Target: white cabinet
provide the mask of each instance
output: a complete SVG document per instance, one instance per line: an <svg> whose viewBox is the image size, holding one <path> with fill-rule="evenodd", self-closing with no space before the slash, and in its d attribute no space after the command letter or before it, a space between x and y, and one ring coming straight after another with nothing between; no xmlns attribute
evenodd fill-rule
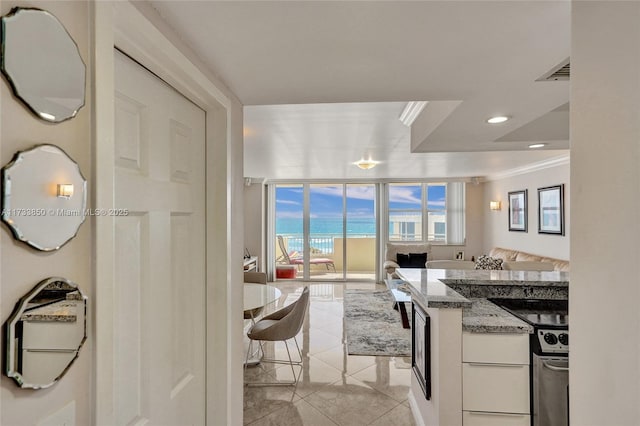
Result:
<svg viewBox="0 0 640 426"><path fill-rule="evenodd" d="M248 258L244 258L244 272L258 272L258 257L256 256L252 256Z"/></svg>
<svg viewBox="0 0 640 426"><path fill-rule="evenodd" d="M466 426L530 426L530 416L523 414L500 413L484 412L473 412L465 411L463 414L463 424Z"/></svg>
<svg viewBox="0 0 640 426"><path fill-rule="evenodd" d="M529 336L525 334L465 333L463 334L462 367L463 393L463 426L480 426L484 425L501 426L529 425L530 404L529 379Z"/></svg>
<svg viewBox="0 0 640 426"><path fill-rule="evenodd" d="M529 413L529 365L487 364L463 363L463 410L514 413Z"/></svg>

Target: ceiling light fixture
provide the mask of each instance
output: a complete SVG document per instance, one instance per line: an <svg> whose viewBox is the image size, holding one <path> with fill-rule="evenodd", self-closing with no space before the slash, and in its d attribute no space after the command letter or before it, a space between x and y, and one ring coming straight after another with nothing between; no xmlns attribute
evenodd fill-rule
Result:
<svg viewBox="0 0 640 426"><path fill-rule="evenodd" d="M368 160L361 159L353 164L360 168L364 170L368 170L374 167L379 163L378 161L374 161L370 159Z"/></svg>
<svg viewBox="0 0 640 426"><path fill-rule="evenodd" d="M399 117L399 119L405 126L410 127L413 123L417 117L422 111L428 103L427 101L409 101L403 111Z"/></svg>
<svg viewBox="0 0 640 426"><path fill-rule="evenodd" d="M487 118L487 123L492 124L498 124L503 123L509 120L511 118L507 116L495 116L488 119Z"/></svg>
<svg viewBox="0 0 640 426"><path fill-rule="evenodd" d="M541 148L547 145L544 143L538 143L534 144L531 144L527 146L532 149Z"/></svg>

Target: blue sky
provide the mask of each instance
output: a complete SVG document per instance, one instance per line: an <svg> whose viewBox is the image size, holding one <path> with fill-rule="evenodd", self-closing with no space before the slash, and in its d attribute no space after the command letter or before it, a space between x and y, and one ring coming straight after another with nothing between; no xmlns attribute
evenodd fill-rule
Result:
<svg viewBox="0 0 640 426"><path fill-rule="evenodd" d="M316 186L312 185L310 192L311 218L341 218L343 210L342 201L342 185L322 185ZM375 188L374 184L366 185L352 185L347 185L347 218L375 218L374 209ZM276 214L278 219L289 218L301 218L303 207L303 186L292 187L288 186L277 186L276 191ZM420 185L390 185L390 209L420 209ZM430 208L439 208L444 207L445 195L445 185L429 186L428 203Z"/></svg>

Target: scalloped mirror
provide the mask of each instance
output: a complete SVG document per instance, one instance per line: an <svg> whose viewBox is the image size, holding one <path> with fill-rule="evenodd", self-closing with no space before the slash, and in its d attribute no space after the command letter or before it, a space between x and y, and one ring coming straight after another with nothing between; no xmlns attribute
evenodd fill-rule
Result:
<svg viewBox="0 0 640 426"><path fill-rule="evenodd" d="M50 277L40 282L16 304L14 311L5 324L5 374L16 382L19 387L37 389L49 387L61 378L69 369L77 357L87 337L86 322L86 298L76 284L67 279L58 277Z"/></svg>
<svg viewBox="0 0 640 426"><path fill-rule="evenodd" d="M16 7L7 15L2 18L1 40L3 53L0 68L10 84L16 97L22 100L31 111L44 120L57 123L74 117L85 102L85 88L86 68L77 46L65 28L55 16L43 10L32 8L22 8Z"/></svg>
<svg viewBox="0 0 640 426"><path fill-rule="evenodd" d="M58 146L45 144L25 151L19 151L11 162L2 169L2 221L8 225L15 238L39 250L46 251L57 250L75 236L85 219L86 211L86 181L80 171L78 164L74 161Z"/></svg>

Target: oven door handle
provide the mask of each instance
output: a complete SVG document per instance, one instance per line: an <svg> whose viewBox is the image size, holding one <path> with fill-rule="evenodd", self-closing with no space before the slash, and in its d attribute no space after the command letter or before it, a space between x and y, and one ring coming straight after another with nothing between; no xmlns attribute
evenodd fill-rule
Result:
<svg viewBox="0 0 640 426"><path fill-rule="evenodd" d="M569 371L569 369L568 367L564 367L558 366L552 364L548 361L544 360L542 360L542 365L550 370L558 372L562 372Z"/></svg>

